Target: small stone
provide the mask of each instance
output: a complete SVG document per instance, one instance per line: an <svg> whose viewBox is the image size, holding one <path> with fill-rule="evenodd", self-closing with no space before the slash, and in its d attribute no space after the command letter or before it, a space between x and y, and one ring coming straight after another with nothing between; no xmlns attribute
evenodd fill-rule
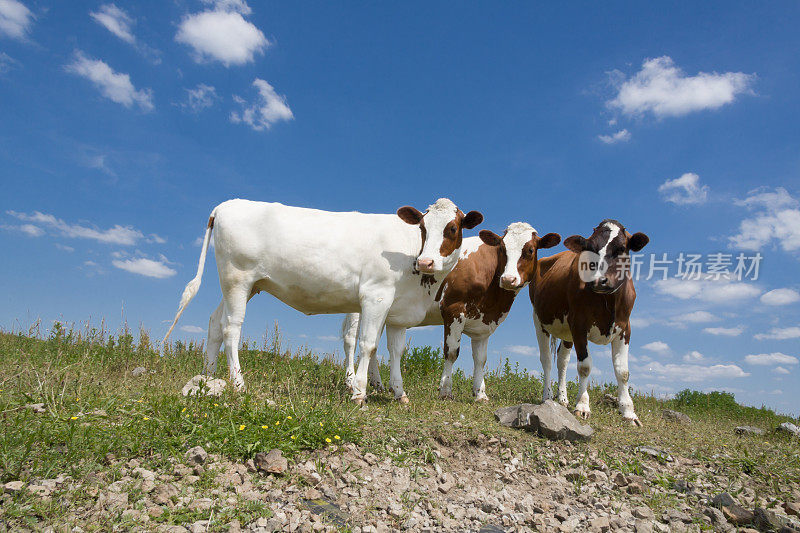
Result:
<svg viewBox="0 0 800 533"><path fill-rule="evenodd" d="M322 497L322 493L318 490L314 488L309 488L305 491L304 495L305 499L310 500L314 500L321 499Z"/></svg>
<svg viewBox="0 0 800 533"><path fill-rule="evenodd" d="M189 510L194 511L205 511L209 509L213 506L213 500L209 498L197 498L192 501L188 506Z"/></svg>
<svg viewBox="0 0 800 533"><path fill-rule="evenodd" d="M758 529L763 530L779 530L789 522L785 518L778 515L773 511L758 506L753 513L754 517L753 522Z"/></svg>
<svg viewBox="0 0 800 533"><path fill-rule="evenodd" d="M7 482L4 486L4 492L11 494L19 493L25 486L24 482L18 480L16 481Z"/></svg>
<svg viewBox="0 0 800 533"><path fill-rule="evenodd" d="M160 517L164 514L164 510L162 507L158 506L152 506L154 507L149 507L147 510L148 515L152 518L156 518Z"/></svg>
<svg viewBox="0 0 800 533"><path fill-rule="evenodd" d="M602 516L603 517L598 517L591 520L589 526L591 531L598 533L605 532L609 530L611 526L608 517Z"/></svg>
<svg viewBox="0 0 800 533"><path fill-rule="evenodd" d="M599 470L593 470L587 475L587 479L592 482L597 483L605 483L608 481L608 477L603 471Z"/></svg>
<svg viewBox="0 0 800 533"><path fill-rule="evenodd" d="M754 516L752 512L736 504L732 505L723 507L722 511L726 519L733 525L742 525L752 523Z"/></svg>
<svg viewBox="0 0 800 533"><path fill-rule="evenodd" d="M138 377L144 375L146 372L146 368L141 366L137 367L131 371L131 375L134 377Z"/></svg>
<svg viewBox="0 0 800 533"><path fill-rule="evenodd" d="M590 440L594 432L590 426L579 423L573 414L564 406L551 400L547 400L541 404L534 406L527 416L529 425L525 429L538 432L542 436L552 440L585 441Z"/></svg>
<svg viewBox="0 0 800 533"><path fill-rule="evenodd" d="M800 501L796 502L786 502L783 507L786 513L792 516L800 517Z"/></svg>
<svg viewBox="0 0 800 533"><path fill-rule="evenodd" d="M758 427L750 426L739 426L734 429L735 433L739 435L758 435L760 436L765 434L764 430Z"/></svg>
<svg viewBox="0 0 800 533"><path fill-rule="evenodd" d="M789 422L785 422L781 424L775 430L781 433L796 437L800 437L800 428L794 424Z"/></svg>
<svg viewBox="0 0 800 533"><path fill-rule="evenodd" d="M30 403L32 404L27 404L25 407L35 413L39 414L44 413L46 412L46 408L44 403Z"/></svg>
<svg viewBox="0 0 800 533"><path fill-rule="evenodd" d="M644 491L644 487L641 483L637 482L631 482L626 488L629 494L642 494Z"/></svg>
<svg viewBox="0 0 800 533"><path fill-rule="evenodd" d="M201 395L218 397L221 396L227 384L224 379L213 379L203 375L196 375L188 381L181 391L183 396Z"/></svg>
<svg viewBox="0 0 800 533"><path fill-rule="evenodd" d="M662 417L668 420L673 421L679 423L683 425L687 425L691 424L691 420L689 416L683 413L676 411L668 409L664 409L662 412Z"/></svg>
<svg viewBox="0 0 800 533"><path fill-rule="evenodd" d="M725 516L722 511L715 507L708 507L704 510L704 514L711 519L712 524L719 525L724 524L726 520Z"/></svg>
<svg viewBox="0 0 800 533"><path fill-rule="evenodd" d="M618 487L622 487L627 486L629 482L625 475L620 472L619 472L614 475L613 480L614 484Z"/></svg>
<svg viewBox="0 0 800 533"><path fill-rule="evenodd" d="M719 508L731 506L736 503L732 496L726 492L715 495L711 502L714 507Z"/></svg>
<svg viewBox="0 0 800 533"><path fill-rule="evenodd" d="M257 453L254 458L254 462L257 469L260 471L279 475L284 473L288 467L288 463L287 459L283 457L281 449L273 449L267 453L261 452Z"/></svg>
<svg viewBox="0 0 800 533"><path fill-rule="evenodd" d="M650 507L644 506L640 506L633 509L632 513L634 517L638 518L651 520L654 519L654 514Z"/></svg>
<svg viewBox="0 0 800 533"><path fill-rule="evenodd" d="M647 446L640 446L636 448L635 447L635 451L646 454L659 459L663 460L667 462L673 462L674 458L667 452L653 447Z"/></svg>
<svg viewBox="0 0 800 533"><path fill-rule="evenodd" d="M177 488L171 483L159 484L153 489L152 496L153 502L159 505L167 504L171 499L177 497L179 493Z"/></svg>
<svg viewBox="0 0 800 533"><path fill-rule="evenodd" d="M184 456L184 460L188 466L194 466L204 464L208 457L208 455L204 448L200 446L195 446L187 451Z"/></svg>

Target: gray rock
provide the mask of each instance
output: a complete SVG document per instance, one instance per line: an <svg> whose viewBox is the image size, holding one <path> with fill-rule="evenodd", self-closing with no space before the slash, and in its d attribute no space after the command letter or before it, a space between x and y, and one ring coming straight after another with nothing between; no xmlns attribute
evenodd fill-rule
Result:
<svg viewBox="0 0 800 533"><path fill-rule="evenodd" d="M515 424L517 420L517 415L519 411L520 405L516 405L514 406L504 407L497 409L494 413L496 420L502 425L508 427L516 427Z"/></svg>
<svg viewBox="0 0 800 533"><path fill-rule="evenodd" d="M776 429L779 433L783 433L792 436L796 437L800 437L800 428L794 424L789 422L785 422L781 424Z"/></svg>
<svg viewBox="0 0 800 533"><path fill-rule="evenodd" d="M197 498L190 503L188 507L190 511L205 511L211 508L214 502L211 498Z"/></svg>
<svg viewBox="0 0 800 533"><path fill-rule="evenodd" d="M752 522L754 517L754 514L748 510L736 504L723 507L722 511L726 519L732 524L738 526L748 524Z"/></svg>
<svg viewBox="0 0 800 533"><path fill-rule="evenodd" d="M201 395L218 397L222 394L227 384L224 379L213 379L208 376L202 375L196 375L188 381L181 391L183 396Z"/></svg>
<svg viewBox="0 0 800 533"><path fill-rule="evenodd" d="M200 446L196 446L186 451L184 456L184 460L188 466L195 466L199 465L204 464L208 457L208 455L204 448Z"/></svg>
<svg viewBox="0 0 800 533"><path fill-rule="evenodd" d="M667 452L653 447L647 446L640 446L636 448L635 447L635 451L649 455L656 458L661 459L668 462L673 462L674 458Z"/></svg>
<svg viewBox="0 0 800 533"><path fill-rule="evenodd" d="M44 403L30 403L32 404L27 404L25 407L33 412L38 414L45 413L46 411L46 407Z"/></svg>
<svg viewBox="0 0 800 533"><path fill-rule="evenodd" d="M717 508L728 507L737 503L730 494L726 492L715 495L711 501L713 506Z"/></svg>
<svg viewBox="0 0 800 533"><path fill-rule="evenodd" d="M552 440L586 441L590 439L594 432L590 426L581 424L577 420L567 408L560 404L551 400L547 400L541 404L537 405L525 404L518 405L518 425L524 420L528 423L523 426L526 430L538 433L542 436Z"/></svg>
<svg viewBox="0 0 800 533"><path fill-rule="evenodd" d="M632 513L634 517L638 518L651 520L654 519L654 514L650 507L644 506L640 506L633 509Z"/></svg>
<svg viewBox="0 0 800 533"><path fill-rule="evenodd" d="M153 489L151 499L158 505L163 505L169 502L173 498L178 497L178 489L172 484L167 483L158 485Z"/></svg>
<svg viewBox="0 0 800 533"><path fill-rule="evenodd" d="M739 426L734 429L734 432L739 435L764 435L765 431L760 428L752 426Z"/></svg>
<svg viewBox="0 0 800 533"><path fill-rule="evenodd" d="M668 409L664 409L662 412L662 417L668 420L674 421L684 425L688 425L691 424L691 420L689 416L683 413L676 411Z"/></svg>
<svg viewBox="0 0 800 533"><path fill-rule="evenodd" d="M254 460L256 468L260 471L279 475L284 473L288 467L288 460L282 456L282 450L274 449L267 453L260 452L255 455Z"/></svg>
<svg viewBox="0 0 800 533"><path fill-rule="evenodd" d="M134 377L138 377L143 375L146 373L146 369L147 368L139 366L141 367L137 367L131 371L131 375Z"/></svg>
<svg viewBox="0 0 800 533"><path fill-rule="evenodd" d="M710 518L712 523L716 525L723 525L726 521L725 515L718 508L714 507L708 507L704 510L704 514Z"/></svg>
<svg viewBox="0 0 800 533"><path fill-rule="evenodd" d="M24 482L18 480L16 481L7 482L4 486L4 492L12 494L18 493L22 491L25 485Z"/></svg>
<svg viewBox="0 0 800 533"><path fill-rule="evenodd" d="M774 511L759 507L755 509L754 514L753 522L757 528L763 531L779 530L788 523L788 520L778 515Z"/></svg>

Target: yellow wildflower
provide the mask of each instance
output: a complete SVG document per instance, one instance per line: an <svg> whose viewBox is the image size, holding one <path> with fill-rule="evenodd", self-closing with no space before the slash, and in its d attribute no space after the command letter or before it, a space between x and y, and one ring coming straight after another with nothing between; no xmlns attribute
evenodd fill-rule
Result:
<svg viewBox="0 0 800 533"><path fill-rule="evenodd" d="M181 413L185 412L187 409L185 406L181 411Z"/></svg>
<svg viewBox="0 0 800 533"><path fill-rule="evenodd" d="M330 438L327 438L325 439L327 443L331 443L332 442Z"/></svg>
<svg viewBox="0 0 800 533"><path fill-rule="evenodd" d="M73 416L72 415L71 420L77 420L78 418L77 416Z"/></svg>
<svg viewBox="0 0 800 533"><path fill-rule="evenodd" d="M287 420L292 420L292 416L287 416Z"/></svg>
<svg viewBox="0 0 800 533"><path fill-rule="evenodd" d="M275 425L279 425L280 423L280 421L276 421Z"/></svg>
<svg viewBox="0 0 800 533"><path fill-rule="evenodd" d="M267 428L268 430L268 426L266 425L262 425L261 428L266 430Z"/></svg>
<svg viewBox="0 0 800 533"><path fill-rule="evenodd" d="M323 427L323 422L321 422L319 423L320 427Z"/></svg>
<svg viewBox="0 0 800 533"><path fill-rule="evenodd" d="M339 440L342 438L338 435L336 435L335 434L334 439Z"/></svg>
<svg viewBox="0 0 800 533"><path fill-rule="evenodd" d="M143 416L143 420L147 421L148 419L149 421L149 417L145 416L144 418Z"/></svg>
<svg viewBox="0 0 800 533"><path fill-rule="evenodd" d="M239 426L239 430L241 431L245 429L246 426L242 424L242 425Z"/></svg>
<svg viewBox="0 0 800 533"><path fill-rule="evenodd" d="M294 436L293 434L290 438L293 440L297 439L296 438L295 434Z"/></svg>

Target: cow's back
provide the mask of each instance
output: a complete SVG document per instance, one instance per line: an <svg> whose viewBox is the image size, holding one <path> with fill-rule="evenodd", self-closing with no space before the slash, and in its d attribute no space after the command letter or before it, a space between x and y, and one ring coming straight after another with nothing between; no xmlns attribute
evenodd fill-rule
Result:
<svg viewBox="0 0 800 533"><path fill-rule="evenodd" d="M577 288L578 282L577 278L578 272L574 265L577 255L573 252L567 250L538 260L538 274L530 284L529 293L535 312L542 324L550 324L558 320L564 320L569 311L569 291Z"/></svg>

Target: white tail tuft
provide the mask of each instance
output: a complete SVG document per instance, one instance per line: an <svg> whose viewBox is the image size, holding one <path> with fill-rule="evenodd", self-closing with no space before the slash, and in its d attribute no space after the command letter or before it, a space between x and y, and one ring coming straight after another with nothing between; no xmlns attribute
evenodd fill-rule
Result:
<svg viewBox="0 0 800 533"><path fill-rule="evenodd" d="M553 359L555 361L557 356L558 346L559 340L555 335L551 335L550 338L550 348Z"/></svg>
<svg viewBox="0 0 800 533"><path fill-rule="evenodd" d="M171 325L162 342L162 348L166 347L168 339L182 314L190 302L196 295L199 291L207 252L211 236L215 214L215 211L212 211L205 234L200 256L198 268L196 275L186 286L183 292L180 302L178 311Z"/></svg>

